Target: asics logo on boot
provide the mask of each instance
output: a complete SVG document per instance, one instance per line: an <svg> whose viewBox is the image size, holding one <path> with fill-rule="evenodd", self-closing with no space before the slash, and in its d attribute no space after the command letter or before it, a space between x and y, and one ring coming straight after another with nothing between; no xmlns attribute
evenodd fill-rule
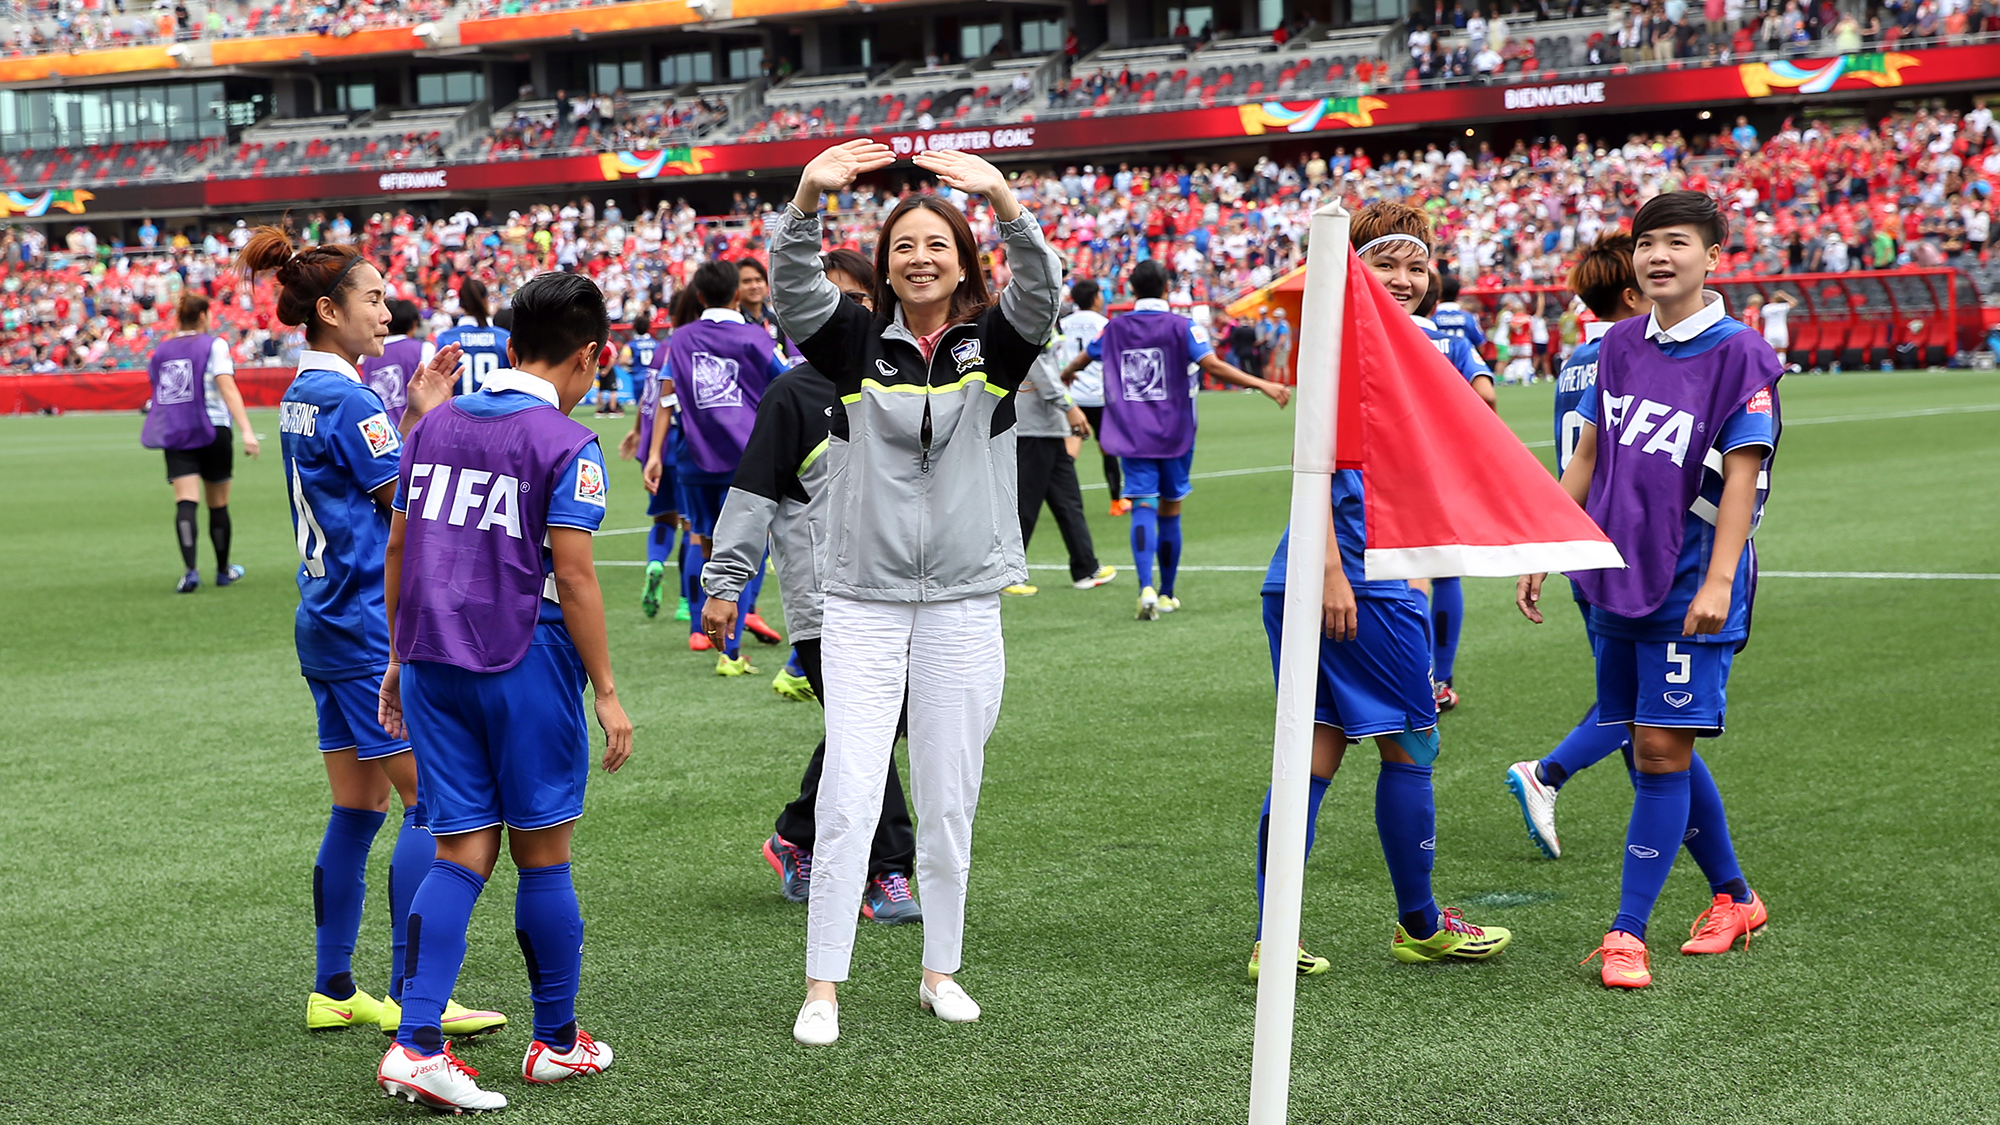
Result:
<svg viewBox="0 0 2000 1125"><path fill-rule="evenodd" d="M1628 846L1627 850L1636 858L1645 859L1656 859L1661 854L1655 849L1634 844Z"/></svg>

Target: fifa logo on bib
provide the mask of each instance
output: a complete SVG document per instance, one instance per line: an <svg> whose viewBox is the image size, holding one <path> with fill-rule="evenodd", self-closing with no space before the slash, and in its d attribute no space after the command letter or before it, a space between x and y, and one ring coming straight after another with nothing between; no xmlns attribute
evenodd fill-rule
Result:
<svg viewBox="0 0 2000 1125"><path fill-rule="evenodd" d="M699 409L743 406L742 390L738 378L739 366L736 360L703 352L695 352L692 357L694 402Z"/></svg>
<svg viewBox="0 0 2000 1125"><path fill-rule="evenodd" d="M195 377L192 362L184 359L165 360L160 365L159 388L154 400L157 405L176 405L193 401Z"/></svg>
<svg viewBox="0 0 2000 1125"><path fill-rule="evenodd" d="M1120 373L1122 393L1125 401L1142 402L1165 401L1168 397L1165 356L1162 348L1138 348L1120 352Z"/></svg>
<svg viewBox="0 0 2000 1125"><path fill-rule="evenodd" d="M472 525L477 532L498 528L515 540L523 537L518 505L522 486L516 477L472 469L457 469L449 464L412 464L405 490L407 519L444 522L453 527Z"/></svg>

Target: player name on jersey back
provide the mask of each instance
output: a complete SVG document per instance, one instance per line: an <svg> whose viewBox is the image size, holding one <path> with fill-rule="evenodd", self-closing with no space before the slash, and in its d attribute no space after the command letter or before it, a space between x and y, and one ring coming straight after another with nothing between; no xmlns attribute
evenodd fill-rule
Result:
<svg viewBox="0 0 2000 1125"><path fill-rule="evenodd" d="M285 401L280 403L280 432L312 437L316 432L316 422L320 407L316 404L292 401Z"/></svg>

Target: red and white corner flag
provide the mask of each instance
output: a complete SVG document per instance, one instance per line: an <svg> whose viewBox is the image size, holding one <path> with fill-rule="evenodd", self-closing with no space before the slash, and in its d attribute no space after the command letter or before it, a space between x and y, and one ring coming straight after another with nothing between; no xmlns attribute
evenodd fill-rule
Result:
<svg viewBox="0 0 2000 1125"><path fill-rule="evenodd" d="M1263 926L1264 962L1275 969L1259 977L1249 1112L1250 1125L1285 1125L1288 1101L1296 975L1289 971L1297 943L1302 894L1305 827L1328 528L1331 514L1330 475L1337 468L1362 468L1367 492L1365 570L1370 579L1484 576L1623 567L1617 550L1385 291L1350 248L1348 213L1335 200L1313 214L1301 318L1288 569L1279 669Z"/></svg>

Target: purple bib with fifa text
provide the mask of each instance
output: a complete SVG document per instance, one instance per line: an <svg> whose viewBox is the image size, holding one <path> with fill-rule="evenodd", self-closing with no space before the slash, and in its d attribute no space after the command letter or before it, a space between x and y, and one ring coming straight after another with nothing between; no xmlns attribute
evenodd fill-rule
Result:
<svg viewBox="0 0 2000 1125"><path fill-rule="evenodd" d="M591 430L546 404L495 417L477 417L461 409L455 400L430 412L412 429L404 447L399 472L406 522L394 641L398 659L441 662L484 674L512 669L526 655L538 620L545 583L542 553L551 498L566 465L596 437Z"/></svg>
<svg viewBox="0 0 2000 1125"><path fill-rule="evenodd" d="M661 398L661 374L656 361L636 364L638 427L638 441L635 459L643 466L646 462L658 416ZM655 347L652 360L665 358L666 352ZM662 451L663 460L669 456L663 444ZM635 347L635 360L639 358Z"/></svg>
<svg viewBox="0 0 2000 1125"><path fill-rule="evenodd" d="M407 405L407 387L420 367L424 340L406 337L385 345L383 356L363 358L361 366L362 381L380 397L392 424L400 419Z"/></svg>
<svg viewBox="0 0 2000 1125"><path fill-rule="evenodd" d="M676 330L668 341L668 373L672 376L685 443L698 468L707 473L734 473L756 420L757 408L772 375L773 343L763 327L728 321L695 321Z"/></svg>
<svg viewBox="0 0 2000 1125"><path fill-rule="evenodd" d="M158 345L149 362L148 374L152 389L152 407L142 424L142 446L149 449L184 450L205 448L215 441L215 428L209 419L205 391L205 378L216 337L204 334L172 337Z"/></svg>
<svg viewBox="0 0 2000 1125"><path fill-rule="evenodd" d="M1713 348L1685 358L1671 358L1644 335L1651 318L1637 317L1618 322L1602 339L1595 392L1599 397L1597 455L1585 509L1627 561L1627 569L1583 571L1570 576L1585 600L1598 609L1623 617L1643 618L1660 608L1672 589L1690 509L1700 492L1706 456L1721 436L1725 422L1765 387L1773 388L1784 372L1769 344L1753 331L1738 331Z"/></svg>
<svg viewBox="0 0 2000 1125"><path fill-rule="evenodd" d="M1104 452L1118 456L1154 459L1178 458L1193 448L1196 426L1187 341L1189 321L1176 314L1124 314L1109 321L1103 330L1101 345L1104 405L1101 445Z"/></svg>

